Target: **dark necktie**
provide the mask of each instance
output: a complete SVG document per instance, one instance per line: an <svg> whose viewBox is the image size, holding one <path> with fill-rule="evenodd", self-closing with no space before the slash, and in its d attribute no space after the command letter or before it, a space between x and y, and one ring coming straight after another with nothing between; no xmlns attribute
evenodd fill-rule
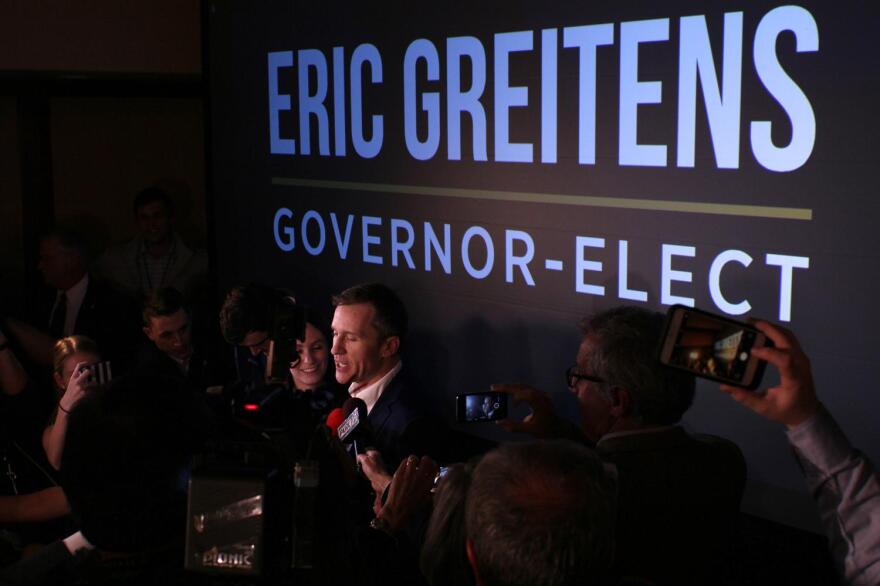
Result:
<svg viewBox="0 0 880 586"><path fill-rule="evenodd" d="M57 339L63 338L67 312L67 298L65 293L61 292L51 319L49 327L49 331L50 335Z"/></svg>

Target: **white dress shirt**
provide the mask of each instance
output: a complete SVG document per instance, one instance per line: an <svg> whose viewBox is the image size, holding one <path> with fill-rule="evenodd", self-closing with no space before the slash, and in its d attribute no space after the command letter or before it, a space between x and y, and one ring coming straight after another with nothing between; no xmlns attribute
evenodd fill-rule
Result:
<svg viewBox="0 0 880 586"><path fill-rule="evenodd" d="M402 368L402 361L398 361L398 363L387 373L382 378L371 384L364 386L359 385L359 383L352 383L349 388L349 393L351 397L355 397L363 400L366 403L368 415L370 413L384 391L393 378L399 373Z"/></svg>

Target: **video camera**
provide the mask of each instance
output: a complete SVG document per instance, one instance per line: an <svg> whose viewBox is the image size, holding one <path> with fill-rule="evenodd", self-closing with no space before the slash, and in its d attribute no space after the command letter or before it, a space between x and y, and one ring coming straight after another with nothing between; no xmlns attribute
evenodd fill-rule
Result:
<svg viewBox="0 0 880 586"><path fill-rule="evenodd" d="M297 340L303 341L305 337L305 331L307 319L307 311L303 306L297 305L294 298L290 296L285 296L273 307L272 318L272 326L269 336L270 344L267 363L266 379L271 384L286 384L291 366L299 362L299 358L296 347Z"/></svg>
<svg viewBox="0 0 880 586"><path fill-rule="evenodd" d="M190 479L187 517L186 570L205 578L198 583L275 583L308 576L334 567L324 558L334 552L338 539L327 538L327 532L345 525L341 504L346 499L357 469L324 422L315 422L311 411L306 418L297 410L309 407L307 401L299 401L289 383L289 368L298 362L297 341L303 341L309 311L285 293L273 290L266 301L270 308L266 370L253 387L238 381L227 386L212 401L222 423L222 430L199 458Z"/></svg>
<svg viewBox="0 0 880 586"><path fill-rule="evenodd" d="M236 379L221 386L212 387L207 390L208 400L219 413L247 421L254 426L266 428L277 428L285 426L284 402L290 393L290 368L298 363L297 342L304 340L308 313L307 308L296 303L295 298L286 291L255 285L238 288L247 302L242 302L232 314L247 315L258 310L263 314L258 322L266 324L266 337L263 343L268 343L264 366L261 358L244 360L238 347L235 354Z"/></svg>

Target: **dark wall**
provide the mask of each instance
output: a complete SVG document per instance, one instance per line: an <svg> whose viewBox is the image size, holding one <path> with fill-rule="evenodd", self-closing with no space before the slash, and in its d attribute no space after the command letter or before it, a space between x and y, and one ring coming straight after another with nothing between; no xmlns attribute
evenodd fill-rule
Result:
<svg viewBox="0 0 880 586"><path fill-rule="evenodd" d="M448 417L453 394L484 389L489 382L523 381L548 389L575 416L561 374L575 359L578 317L625 302L664 311L679 297L708 310L779 320L796 331L812 358L821 396L859 446L878 458L877 402L869 390L875 363L880 236L874 224L880 209L876 199L878 64L870 39L878 11L867 4L856 11L813 0L777 13L784 2L708 3L449 2L378 12L372 4L285 2L254 4L216 0L210 19L212 122L217 241L221 285L257 278L320 299L358 281L381 280L397 288L412 310L414 335L410 356L426 379L425 391ZM780 427L757 418L705 382L684 422L692 429L733 438L742 448L750 465L745 510L794 524L815 526L813 508ZM739 56L741 110L716 117L711 129L702 89L695 96L694 161L678 158L688 145L678 106L682 48L702 41L681 31L702 15L716 73ZM462 115L460 158L449 154L449 41L474 36L485 59L486 82L477 89L485 120L485 158L471 145L476 125ZM613 37L596 51L596 101L595 160L580 161L578 51L563 46L564 30L584 25L605 25ZM405 53L417 38L433 43L438 55L437 78L429 79L424 59L415 67L415 107L419 141L425 141L431 124L423 98L437 99L437 149L417 158L406 141ZM377 151L356 150L350 60L359 46L382 57L381 81L370 81L371 67L360 67L365 137L372 138L372 115L383 116L384 139ZM557 101L549 119L557 121L556 160L544 161L543 83L547 79L543 31L555 31ZM805 156L781 161L755 147L755 122L771 122L773 145L784 148L809 128L811 115L816 127ZM503 82L527 90L528 105L508 91L509 142L532 144L532 158L514 163L494 128L505 104L495 99ZM665 145L665 157L620 155L632 141L620 128L636 119L631 99L637 82L663 83L641 95L635 141L642 145ZM523 31L532 48L510 52L506 77L497 78L500 35ZM781 75L757 70L773 60L806 98L813 114L794 113L792 95L779 93ZM667 40L641 43L634 80L622 39L658 35L647 20L666 27ZM449 270L426 245L429 227L441 240L449 227ZM530 283L521 270L506 271L506 258L527 255L527 242L534 244ZM739 21L743 42L722 59L722 47ZM473 68L465 62L460 71L462 92L472 86ZM770 42L758 43L759 30L781 26ZM787 274L778 266L781 256L794 263ZM729 254L739 259L712 273ZM336 48L341 48L343 70L335 64ZM323 124L328 137L324 148L318 128ZM316 113L299 116L308 102ZM487 239L495 264L488 268Z"/></svg>
<svg viewBox="0 0 880 586"><path fill-rule="evenodd" d="M179 207L178 228L186 241L204 248L206 231L203 96L201 81L201 5L199 0L122 3L104 0L82 3L12 2L0 8L0 192L0 244L0 272L4 285L0 301L12 313L25 297L25 286L37 284L35 243L39 231L54 222L75 223L88 232L97 250L133 235L131 201L138 190L156 183L167 188Z"/></svg>

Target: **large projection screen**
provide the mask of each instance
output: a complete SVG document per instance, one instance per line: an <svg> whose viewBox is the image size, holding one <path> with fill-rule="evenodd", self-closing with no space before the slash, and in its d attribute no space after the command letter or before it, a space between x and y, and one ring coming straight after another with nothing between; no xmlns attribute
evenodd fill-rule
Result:
<svg viewBox="0 0 880 586"><path fill-rule="evenodd" d="M662 310L678 302L740 318L762 316L794 329L811 358L819 394L855 443L877 461L880 454L879 400L875 393L880 205L876 185L880 167L878 9L870 2L529 2L520 0L391 4L363 2L239 2L211 0L207 9L214 225L221 287L255 280L291 289L304 301L328 304L329 295L361 281L383 281L397 290L410 308L412 329L405 361L418 372L426 399L448 421L455 393L483 390L492 382L526 382L548 391L572 419L576 410L561 376L578 349L577 318L622 303ZM815 527L815 514L780 426L758 419L708 383L701 383L684 424L691 430L729 437L742 447L750 471L744 510L803 527ZM501 439L500 430L485 425L469 431Z"/></svg>

